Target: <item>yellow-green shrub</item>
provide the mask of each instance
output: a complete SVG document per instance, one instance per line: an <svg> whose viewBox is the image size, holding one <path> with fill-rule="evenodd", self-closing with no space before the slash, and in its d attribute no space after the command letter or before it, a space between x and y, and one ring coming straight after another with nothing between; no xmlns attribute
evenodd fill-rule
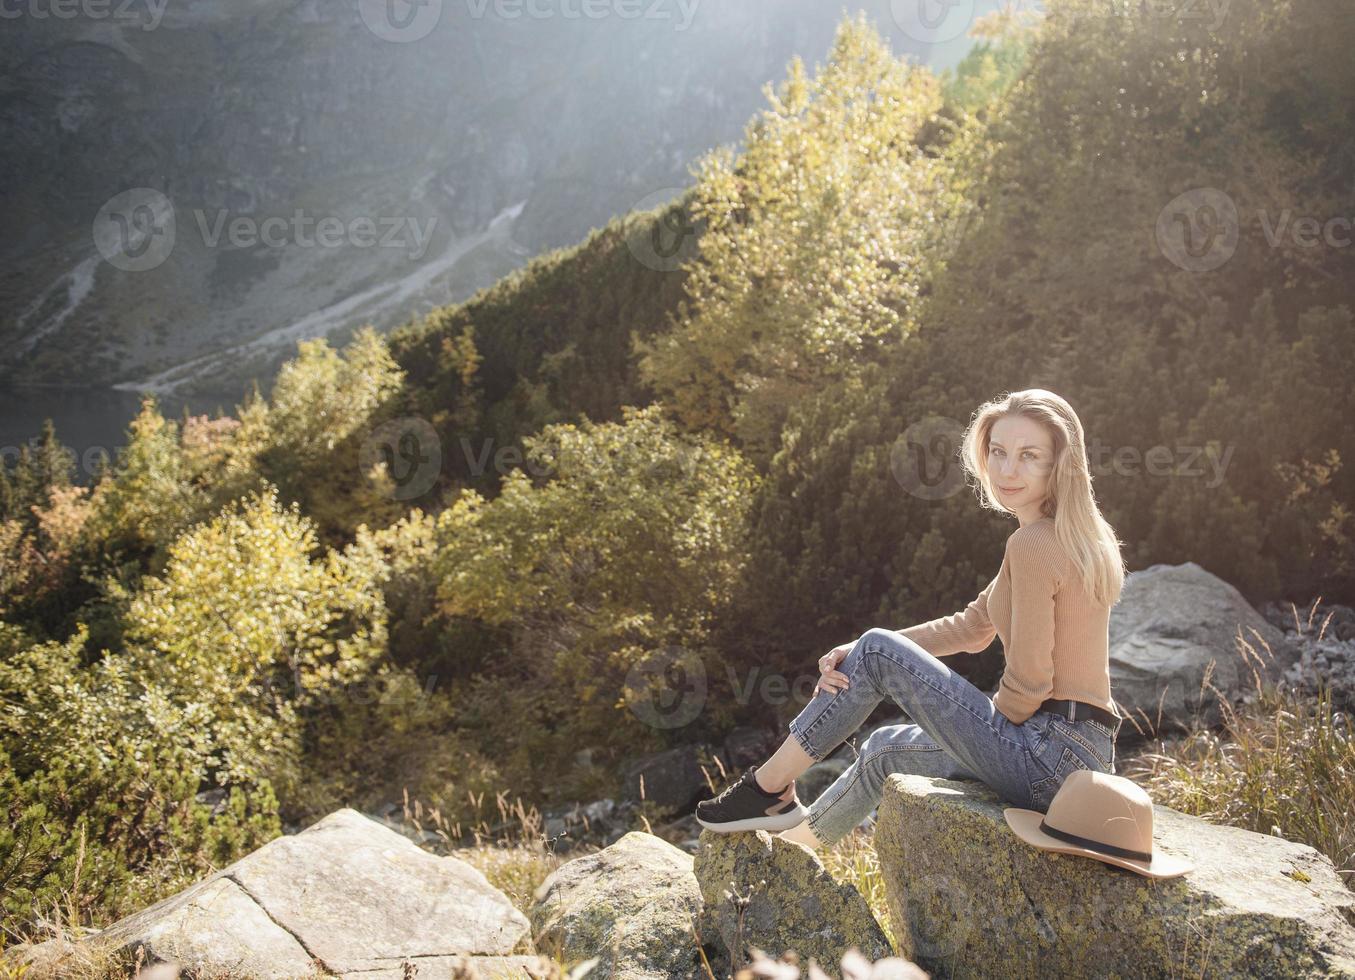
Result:
<svg viewBox="0 0 1355 980"><path fill-rule="evenodd" d="M438 517L439 550L433 565L440 611L450 618L481 624L503 639L485 652L472 676L456 677L461 730L524 791L598 789L588 766L575 766L574 753L595 746L601 759L660 745L675 732L653 729L627 707L625 684L630 669L669 647L718 663L707 648L711 620L728 600L745 562L745 512L757 479L749 466L734 450L712 440L681 437L657 407L626 410L623 423L548 426L528 442L528 471L509 472L500 496L489 501L468 490ZM693 722L704 729L711 719L703 712Z"/></svg>

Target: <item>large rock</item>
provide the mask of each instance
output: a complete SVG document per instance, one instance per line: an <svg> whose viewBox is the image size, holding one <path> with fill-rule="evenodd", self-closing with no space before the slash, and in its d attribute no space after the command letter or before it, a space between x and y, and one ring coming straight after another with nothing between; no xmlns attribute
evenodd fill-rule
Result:
<svg viewBox="0 0 1355 980"><path fill-rule="evenodd" d="M175 961L187 966L211 966L234 964L265 977L297 976L311 970L315 961L294 933L274 922L267 911L230 876L222 872L105 930L98 939L116 941L119 948L144 947L149 958Z"/></svg>
<svg viewBox="0 0 1355 980"><path fill-rule="evenodd" d="M709 794L705 775L702 768L702 760L711 757L710 749L702 744L688 744L647 756L627 766L622 774L626 794L630 799L652 801L665 810L679 812L693 807L698 800ZM708 767L713 779L719 779L713 767Z"/></svg>
<svg viewBox="0 0 1355 980"><path fill-rule="evenodd" d="M895 933L903 954L937 976L1002 978L1227 976L1307 977L1355 975L1355 895L1343 886L1330 860L1309 846L1233 827L1213 825L1160 805L1154 807L1154 847L1189 858L1196 867L1180 878L1156 880L1093 859L1040 850L1015 837L1005 822L1002 801L983 784L895 774L886 780L875 839Z"/></svg>
<svg viewBox="0 0 1355 980"><path fill-rule="evenodd" d="M653 835L633 830L603 850L563 863L537 888L530 915L536 948L549 951L570 962L596 957L600 960L591 976L604 980L664 980L702 976L702 952L695 935L701 934L706 957L722 964L724 959L717 939L703 922L703 904L693 871L693 856Z"/></svg>
<svg viewBox="0 0 1355 980"><path fill-rule="evenodd" d="M851 760L838 757L830 757L812 765L796 779L796 796L807 806L824 793L851 764Z"/></svg>
<svg viewBox="0 0 1355 980"><path fill-rule="evenodd" d="M742 726L734 729L725 737L720 755L727 771L736 773L751 765L759 764L773 753L787 734L784 730L772 730L760 727Z"/></svg>
<svg viewBox="0 0 1355 980"><path fill-rule="evenodd" d="M763 831L720 833L703 830L693 866L705 905L732 957L743 960L755 946L775 958L792 949L802 964L814 959L822 969L834 970L851 947L872 960L892 955L891 945L863 897L852 885L835 881L811 849Z"/></svg>
<svg viewBox="0 0 1355 980"><path fill-rule="evenodd" d="M343 807L296 835L279 837L187 889L104 929L90 940L105 948L126 953L143 946L149 959L164 959L202 970L230 968L253 978L296 977L316 969L366 980L399 980L402 961L415 960L422 976L451 975L469 959L483 976L524 975L524 968L541 968L544 962L531 953L528 919L474 867L460 859L430 854L399 833L348 808Z"/></svg>
<svg viewBox="0 0 1355 980"><path fill-rule="evenodd" d="M665 810L678 814L692 811L697 802L712 795L710 783L714 783L717 790L749 765L759 764L772 754L786 736L786 732L746 726L736 728L727 735L720 746L700 742L681 745L631 761L622 771L625 795L631 800L650 800ZM722 779L720 766L729 778Z"/></svg>
<svg viewBox="0 0 1355 980"><path fill-rule="evenodd" d="M1326 639L1318 640L1303 638L1297 641L1301 651L1300 659L1288 669L1285 678L1291 685L1316 698L1324 685L1330 693L1335 710L1350 710L1355 707L1355 640Z"/></svg>
<svg viewBox="0 0 1355 980"><path fill-rule="evenodd" d="M1208 664L1215 663L1209 681L1232 701L1255 687L1252 669L1274 681L1298 659L1298 651L1277 628L1258 613L1233 586L1191 561L1180 565L1157 564L1127 575L1120 600L1112 611L1109 624L1110 677L1114 700L1146 731L1188 728L1193 720L1209 726L1220 720L1216 697L1201 688ZM1237 651L1239 633L1260 653L1259 665ZM1135 735L1134 725L1128 723L1120 730L1121 738ZM1261 641L1269 645L1273 660L1268 659Z"/></svg>

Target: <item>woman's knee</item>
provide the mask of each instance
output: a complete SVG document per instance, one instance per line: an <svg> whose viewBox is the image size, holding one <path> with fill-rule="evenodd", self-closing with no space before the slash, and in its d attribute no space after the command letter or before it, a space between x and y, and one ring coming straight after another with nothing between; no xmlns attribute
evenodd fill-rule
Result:
<svg viewBox="0 0 1355 980"><path fill-rule="evenodd" d="M852 653L862 660L868 657L876 657L889 648L891 641L889 635L890 631L880 628L871 628L863 633L854 646ZM891 649L890 653L891 657L897 656Z"/></svg>
<svg viewBox="0 0 1355 980"><path fill-rule="evenodd" d="M896 645L900 636L896 631L881 627L873 627L864 632L861 638L866 648L877 650L887 645Z"/></svg>
<svg viewBox="0 0 1355 980"><path fill-rule="evenodd" d="M875 627L866 631L861 638L863 648L874 653L888 652L890 659L897 661L906 657L929 656L922 647L898 631L881 627Z"/></svg>
<svg viewBox="0 0 1355 980"><path fill-rule="evenodd" d="M924 670L929 666L926 662L931 656L917 644L893 630L877 627L866 631L856 646L860 656L871 661L870 672L873 677L882 677L884 672L895 670L905 665L913 672Z"/></svg>
<svg viewBox="0 0 1355 980"><path fill-rule="evenodd" d="M844 673L853 673L867 657L875 657L884 649L885 635L888 631L878 628L872 628L861 634L854 643L846 655L839 663L837 669Z"/></svg>

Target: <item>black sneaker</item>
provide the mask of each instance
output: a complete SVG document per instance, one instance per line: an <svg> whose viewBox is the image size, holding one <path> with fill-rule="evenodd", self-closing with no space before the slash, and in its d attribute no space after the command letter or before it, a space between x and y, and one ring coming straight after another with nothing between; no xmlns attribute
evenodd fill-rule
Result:
<svg viewBox="0 0 1355 980"><path fill-rule="evenodd" d="M705 828L722 833L757 830L777 832L794 827L805 819L809 811L796 798L793 779L780 793L763 790L756 782L753 775L757 767L751 765L740 778L714 798L699 802L696 807L697 822Z"/></svg>

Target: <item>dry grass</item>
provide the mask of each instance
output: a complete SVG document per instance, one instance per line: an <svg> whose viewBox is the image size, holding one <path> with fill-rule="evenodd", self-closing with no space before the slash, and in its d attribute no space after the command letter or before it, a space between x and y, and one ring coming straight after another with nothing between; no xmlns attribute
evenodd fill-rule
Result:
<svg viewBox="0 0 1355 980"><path fill-rule="evenodd" d="M403 823L418 836L430 831L438 836L440 846L422 845L431 850L456 856L480 870L493 885L502 891L518 909L530 908L536 888L567 858L557 853L558 840L545 835L543 817L535 806L525 806L520 799L510 803L506 795L499 793L495 802L499 820L492 825L484 819L466 830L448 823L436 808L425 808L419 800L411 802L406 791L403 809ZM570 857L588 852L581 848ZM468 838L472 841L468 846L460 843ZM483 801L473 801L479 809Z"/></svg>
<svg viewBox="0 0 1355 980"><path fill-rule="evenodd" d="M1322 684L1315 698L1286 684L1263 680L1261 657L1274 661L1270 647L1257 635L1260 649L1241 635L1235 650L1249 666L1255 686L1248 699L1236 708L1222 697L1206 675L1202 684L1218 696L1224 725L1219 732L1198 725L1185 735L1159 740L1156 745L1127 759L1119 771L1144 786L1158 802L1213 822L1236 826L1308 844L1331 858L1349 888L1355 886L1355 824L1349 817L1355 810L1355 734L1348 714L1334 707L1329 689ZM1295 609L1295 621L1302 633L1313 630L1311 614L1305 622ZM1320 639L1327 622L1315 633Z"/></svg>

